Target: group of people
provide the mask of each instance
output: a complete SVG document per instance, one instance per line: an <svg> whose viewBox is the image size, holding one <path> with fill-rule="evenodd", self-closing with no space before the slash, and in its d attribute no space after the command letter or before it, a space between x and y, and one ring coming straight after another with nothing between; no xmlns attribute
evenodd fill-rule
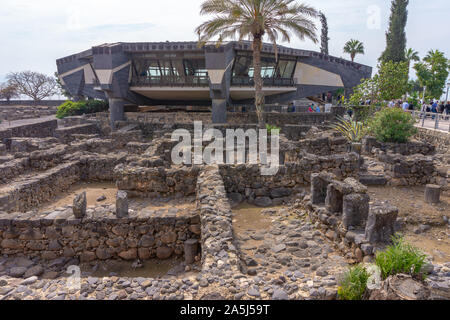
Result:
<svg viewBox="0 0 450 320"><path fill-rule="evenodd" d="M314 104L310 104L312 105L308 108L308 112L311 113L320 113L321 111L321 110L320 106L317 105L316 107Z"/></svg>
<svg viewBox="0 0 450 320"><path fill-rule="evenodd" d="M414 109L414 105L407 102L408 101L396 100L391 100L388 105L388 107L392 108L396 107L398 108L402 108L405 112L408 111L413 111Z"/></svg>
<svg viewBox="0 0 450 320"><path fill-rule="evenodd" d="M422 106L422 112L437 113L443 114L450 115L450 101L447 101L446 105L444 102L442 102L438 103L437 101L433 101L428 104L424 102Z"/></svg>

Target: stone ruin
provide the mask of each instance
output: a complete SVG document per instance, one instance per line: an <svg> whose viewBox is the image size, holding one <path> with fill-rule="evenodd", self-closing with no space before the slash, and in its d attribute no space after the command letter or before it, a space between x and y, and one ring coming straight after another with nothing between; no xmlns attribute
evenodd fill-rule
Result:
<svg viewBox="0 0 450 320"><path fill-rule="evenodd" d="M348 142L334 132L308 125L284 124L280 138L280 168L274 176L262 176L260 164L227 164L177 166L172 164L171 151L177 142L171 141L171 131L180 128L193 132L193 125L186 123L167 123L130 121L119 124L117 131L111 132L104 124L103 114L96 118L72 117L56 122L41 123L0 132L0 245L2 253L11 257L24 256L50 261L61 258L76 259L86 264L114 259L130 261L155 259L181 258L187 267L198 262L201 278L216 277L232 278L245 273L248 266L234 238L232 208L244 202L260 207L279 206L297 198L305 186L310 186L310 195L306 195L300 205L308 211L311 220L345 255L358 261L368 261L389 242L395 231L398 209L386 203L371 203L366 186L361 183L362 170L360 157L352 151ZM377 160L385 163L387 181L401 177L408 185L437 182L440 175L427 159L411 167L409 157L418 157L406 154L390 155L389 150L405 153L405 149L376 145L379 149L369 147L367 142L362 150L370 150L370 155L379 154ZM87 206L85 193L80 193L71 205L43 212L37 209L80 182L108 182L117 184L115 204ZM192 199L195 208L154 210L150 208L136 208L134 202L137 198L163 202L172 199ZM424 153L433 153L432 149L417 144L412 150ZM205 129L213 127L223 131L236 125L217 126L209 125Z"/></svg>
<svg viewBox="0 0 450 320"><path fill-rule="evenodd" d="M348 178L343 181L337 180L335 175L327 172L311 174L311 191L310 200L305 204L305 208L309 210L311 219L318 222L328 238L334 241L341 251L348 253L358 261L370 261L376 251L381 249L387 244L391 242L391 238L395 233L395 224L398 214L397 208L385 203L374 203L370 205L370 198L367 192L367 187L363 185L353 178Z"/></svg>

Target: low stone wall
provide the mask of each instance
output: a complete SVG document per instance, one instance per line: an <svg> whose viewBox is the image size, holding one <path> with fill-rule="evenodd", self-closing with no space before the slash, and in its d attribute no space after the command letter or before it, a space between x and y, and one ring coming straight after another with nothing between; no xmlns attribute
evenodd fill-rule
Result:
<svg viewBox="0 0 450 320"><path fill-rule="evenodd" d="M378 142L375 138L371 137L366 137L363 141L363 145L362 149L364 154L370 154L374 147L383 151L402 155L407 156L418 154L427 155L432 155L435 153L436 149L435 145L431 144L428 142L414 141L410 141L406 143L386 143Z"/></svg>
<svg viewBox="0 0 450 320"><path fill-rule="evenodd" d="M115 174L117 179L117 187L121 190L125 190L131 196L161 197L176 196L185 196L194 195L196 191L196 183L199 171L199 167L184 167L186 166L167 168L159 167L155 168L151 168L123 165L118 165L115 170Z"/></svg>
<svg viewBox="0 0 450 320"><path fill-rule="evenodd" d="M7 139L14 137L31 137L38 138L53 137L55 131L57 127L57 120L50 120L31 124L21 125L2 130L0 130L0 141L8 145Z"/></svg>
<svg viewBox="0 0 450 320"><path fill-rule="evenodd" d="M232 224L232 211L226 195L226 191L217 166L207 166L202 168L197 181L197 206L200 212L201 227L202 273L211 274L215 276L219 276L223 279L229 279L235 275L240 274L239 265L239 257L237 248L234 243L233 229Z"/></svg>
<svg viewBox="0 0 450 320"><path fill-rule="evenodd" d="M74 136L72 135L77 134L97 134L99 131L97 126L98 125L89 123L90 124L82 124L69 127L65 127L56 129L54 135L57 139L58 139L63 143L67 144L75 140Z"/></svg>
<svg viewBox="0 0 450 320"><path fill-rule="evenodd" d="M101 206L89 209L86 217L81 220L74 217L71 209L61 210L39 215L31 213L23 214L0 214L0 245L2 254L15 255L25 255L29 258L39 257L48 260L52 260L62 256L78 258L82 262L90 262L96 260L118 259L131 260L139 259L146 260L153 258L168 259L174 254L180 256L184 254L184 242L189 239L199 239L200 220L198 215L195 211L179 212L178 213L169 211L162 215L155 211L147 210L131 213L129 217L118 219L113 214L114 208L106 208Z"/></svg>
<svg viewBox="0 0 450 320"><path fill-rule="evenodd" d="M261 167L258 165L220 165L220 172L223 179L226 190L233 202L241 202L245 200L250 203L265 207L282 203L283 199L291 195L296 187L308 185L312 173L326 170L334 173L341 178L356 176L358 173L358 159L355 153L346 154L323 157L311 155L306 155L294 163L288 163L281 165L276 175L268 176L261 175Z"/></svg>
<svg viewBox="0 0 450 320"><path fill-rule="evenodd" d="M436 146L436 150L440 153L450 153L450 133L422 128L418 128L418 132L415 137L416 139L432 145Z"/></svg>
<svg viewBox="0 0 450 320"><path fill-rule="evenodd" d="M112 182L116 181L117 175L116 177L115 167L126 162L127 154L122 152L122 153L115 154L101 155L97 154L93 155L85 155L80 158L80 176L81 180L86 181L96 181L105 182L107 181Z"/></svg>
<svg viewBox="0 0 450 320"><path fill-rule="evenodd" d="M36 207L42 203L49 200L57 194L70 188L70 186L80 180L80 171L79 162L75 161L59 165L47 171L31 176L27 179L23 179L0 188L0 211L11 212L24 212Z"/></svg>
<svg viewBox="0 0 450 320"><path fill-rule="evenodd" d="M378 160L384 163L384 172L389 185L405 186L424 185L429 183L442 185L442 183L446 183L447 173L436 169L436 167L432 156L425 156L420 154L416 154L411 156L405 156L388 152L387 153L379 149L373 149L373 153Z"/></svg>
<svg viewBox="0 0 450 320"><path fill-rule="evenodd" d="M0 120L9 121L37 118L55 115L57 111L57 107L62 103L53 105L42 103L38 105L30 105L30 103L23 102L19 101L18 103L14 102L16 104L8 104L4 101L0 101Z"/></svg>

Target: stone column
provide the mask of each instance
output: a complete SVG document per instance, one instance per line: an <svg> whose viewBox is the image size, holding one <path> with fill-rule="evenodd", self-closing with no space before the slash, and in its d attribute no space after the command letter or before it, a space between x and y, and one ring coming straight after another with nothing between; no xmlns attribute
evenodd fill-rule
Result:
<svg viewBox="0 0 450 320"><path fill-rule="evenodd" d="M124 100L121 99L111 98L109 100L110 124L113 131L116 129L115 122L117 121L121 121L125 120L124 107Z"/></svg>
<svg viewBox="0 0 450 320"><path fill-rule="evenodd" d="M184 245L185 261L186 265L189 265L195 262L195 258L198 253L198 240L196 239L190 239L186 241L185 241Z"/></svg>
<svg viewBox="0 0 450 320"><path fill-rule="evenodd" d="M117 192L116 203L116 214L117 218L124 218L128 216L128 197L126 192L124 191L119 191Z"/></svg>
<svg viewBox="0 0 450 320"><path fill-rule="evenodd" d="M213 99L212 102L212 122L215 124L226 124L227 122L227 104L226 99Z"/></svg>
<svg viewBox="0 0 450 320"><path fill-rule="evenodd" d="M343 217L342 221L345 228L351 227L365 226L368 217L369 211L369 207L370 197L366 194L358 194L350 194L343 197Z"/></svg>
<svg viewBox="0 0 450 320"><path fill-rule="evenodd" d="M87 201L86 192L84 192L76 196L76 197L73 202L73 213L75 217L75 218L80 219L84 218L86 214L87 206Z"/></svg>
<svg viewBox="0 0 450 320"><path fill-rule="evenodd" d="M430 204L436 204L440 202L440 194L441 190L440 186L436 185L428 184L430 185L426 185L425 194L425 201Z"/></svg>

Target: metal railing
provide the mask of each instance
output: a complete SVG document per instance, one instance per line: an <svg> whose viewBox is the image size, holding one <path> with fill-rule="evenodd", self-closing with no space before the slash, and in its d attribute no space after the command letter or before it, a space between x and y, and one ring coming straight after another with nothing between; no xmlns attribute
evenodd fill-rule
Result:
<svg viewBox="0 0 450 320"><path fill-rule="evenodd" d="M145 76L147 77L132 78L132 86L158 86L181 87L205 87L209 86L209 76L162 76L164 77L156 76Z"/></svg>
<svg viewBox="0 0 450 320"><path fill-rule="evenodd" d="M450 114L442 113L437 113L417 111L407 111L412 114L413 118L417 120L417 126L422 128L446 131L450 132Z"/></svg>
<svg viewBox="0 0 450 320"><path fill-rule="evenodd" d="M295 81L291 78L263 78L263 84L264 86L285 87L290 87L295 86ZM254 78L252 77L245 77L235 76L233 77L232 78L232 86L254 86Z"/></svg>

